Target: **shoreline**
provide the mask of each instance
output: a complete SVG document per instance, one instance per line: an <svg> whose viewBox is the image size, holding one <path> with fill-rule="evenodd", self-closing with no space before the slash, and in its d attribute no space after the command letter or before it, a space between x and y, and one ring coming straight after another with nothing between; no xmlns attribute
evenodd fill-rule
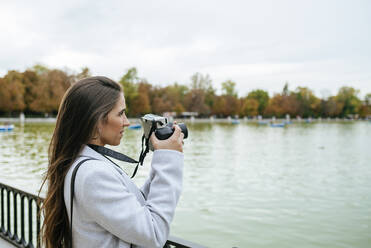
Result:
<svg viewBox="0 0 371 248"><path fill-rule="evenodd" d="M232 123L236 124L241 123L257 123L261 124L278 123L302 123L325 122L345 122L366 121L370 121L370 119L357 119L335 118L303 118L299 119L297 118L293 119L277 118L265 118L261 119L255 118L252 119L244 118L235 119L231 118L193 118L189 119L181 118L175 118L174 120L183 122L192 123ZM49 117L47 118L25 118L22 120L19 118L0 118L0 125L3 125L7 123L15 124L16 123L56 123L56 118ZM128 118L132 124L140 124L139 118Z"/></svg>

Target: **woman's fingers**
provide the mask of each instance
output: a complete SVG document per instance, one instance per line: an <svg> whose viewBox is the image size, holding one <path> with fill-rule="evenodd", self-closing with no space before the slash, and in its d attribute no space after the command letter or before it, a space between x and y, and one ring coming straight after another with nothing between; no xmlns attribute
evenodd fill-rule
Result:
<svg viewBox="0 0 371 248"><path fill-rule="evenodd" d="M184 135L178 125L174 125L174 132L171 137L165 140L161 140L157 139L154 134L151 135L150 140L155 150L160 149L165 149L176 150L182 152L183 152L183 141Z"/></svg>
<svg viewBox="0 0 371 248"><path fill-rule="evenodd" d="M176 139L180 136L181 132L181 130L179 126L178 125L174 125L174 132L172 136L176 138Z"/></svg>

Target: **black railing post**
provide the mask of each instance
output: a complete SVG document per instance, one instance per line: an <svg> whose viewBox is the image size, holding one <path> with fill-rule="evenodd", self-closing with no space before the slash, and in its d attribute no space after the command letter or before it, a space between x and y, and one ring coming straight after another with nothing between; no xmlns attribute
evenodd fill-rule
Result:
<svg viewBox="0 0 371 248"><path fill-rule="evenodd" d="M17 192L13 192L13 216L14 228L14 232L13 237L16 242L18 242L17 227L17 211L18 213L17 208L17 197L18 193Z"/></svg>
<svg viewBox="0 0 371 248"><path fill-rule="evenodd" d="M5 232L4 219L4 189L2 188L0 188L1 197L0 202L1 200L1 222L0 229L1 233L4 233Z"/></svg>
<svg viewBox="0 0 371 248"><path fill-rule="evenodd" d="M11 231L10 227L11 229L10 222L10 190L7 190L6 194L7 192L7 228L6 232L7 230L6 235L8 235L11 239L11 234L10 229Z"/></svg>
<svg viewBox="0 0 371 248"><path fill-rule="evenodd" d="M29 231L28 229L29 233L28 232L29 236L29 247L33 247L33 242L32 244L33 237L32 228L33 230L32 226L33 222L32 221L32 198L29 198L28 201L28 210L29 224L28 222L29 226Z"/></svg>
<svg viewBox="0 0 371 248"><path fill-rule="evenodd" d="M26 241L24 237L25 237L25 215L24 202L25 198L26 198L24 194L21 194L21 242L24 246L26 245Z"/></svg>
<svg viewBox="0 0 371 248"><path fill-rule="evenodd" d="M40 225L41 227L40 222L40 217L41 219L40 212L40 206L41 202L38 198L37 203L37 228L37 232L36 239L37 237L36 245L37 243L36 247L41 247L40 240Z"/></svg>

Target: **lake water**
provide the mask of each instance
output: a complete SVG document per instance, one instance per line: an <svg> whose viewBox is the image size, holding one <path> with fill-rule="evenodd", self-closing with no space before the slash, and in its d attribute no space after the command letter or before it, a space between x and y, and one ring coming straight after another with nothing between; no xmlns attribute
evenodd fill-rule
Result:
<svg viewBox="0 0 371 248"><path fill-rule="evenodd" d="M371 247L371 122L350 122L344 123L323 121L317 123L303 124L295 123L284 128L277 128L242 122L237 125L225 123L187 123L190 132L184 147L185 159L184 188L171 229L172 235L210 247L296 247ZM34 193L38 190L42 176L47 164L47 148L55 124L31 124L16 125L14 132L0 132L0 181ZM121 145L114 149L136 158L140 151L141 130L126 130ZM149 156L135 178L135 182L140 185L144 182L149 170L151 156ZM131 165L121 164L129 174L133 171Z"/></svg>

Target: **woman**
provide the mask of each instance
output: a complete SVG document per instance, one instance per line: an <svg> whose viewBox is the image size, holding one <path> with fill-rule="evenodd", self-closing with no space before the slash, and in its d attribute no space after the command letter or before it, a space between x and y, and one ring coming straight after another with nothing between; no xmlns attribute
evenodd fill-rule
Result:
<svg viewBox="0 0 371 248"><path fill-rule="evenodd" d="M143 187L139 189L121 169L104 156L89 147L88 144L103 146L107 144L112 145L119 145L125 128L130 125L125 113L126 106L123 93L119 84L105 77L91 77L82 80L72 85L63 97L58 113L56 125L49 148L49 164L45 179L48 183L47 195L43 205L44 220L41 232L42 242L46 248L67 247L163 247L169 235L169 229L180 194L182 182L183 157L182 148L183 135L179 127L175 125L175 132L169 139L160 141L152 134L151 141L155 150L153 156L150 174ZM71 175L76 165L87 158L91 158L79 167L75 180L73 206L72 238L70 232L71 207L70 196Z"/></svg>

